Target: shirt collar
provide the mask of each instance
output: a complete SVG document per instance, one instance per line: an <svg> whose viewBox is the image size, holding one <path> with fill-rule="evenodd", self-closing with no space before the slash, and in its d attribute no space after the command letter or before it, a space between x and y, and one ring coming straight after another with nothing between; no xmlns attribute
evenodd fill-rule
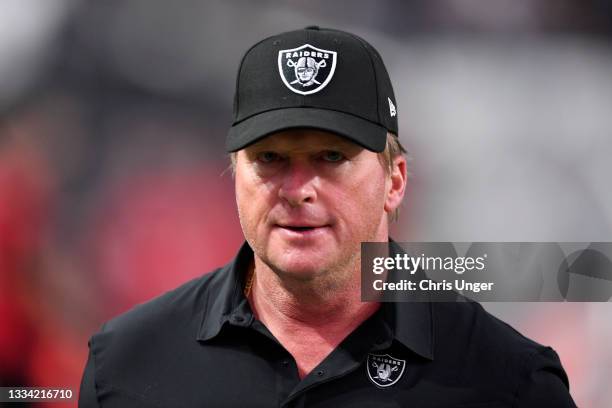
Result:
<svg viewBox="0 0 612 408"><path fill-rule="evenodd" d="M433 324L432 311L433 303L427 302L389 302L382 305L384 320L392 334L393 338L406 347L421 356L430 360L434 360L434 347Z"/></svg>
<svg viewBox="0 0 612 408"><path fill-rule="evenodd" d="M397 301L395 302L383 302L381 307L380 314L385 325L391 334L392 338L419 355L430 360L434 360L434 338L433 303L429 301ZM393 257L397 254L402 254L406 251L393 240L389 237L389 256Z"/></svg>
<svg viewBox="0 0 612 408"><path fill-rule="evenodd" d="M215 273L212 274L207 286L201 325L196 340L205 341L217 336L226 322L238 326L249 326L254 318L248 302L243 293L246 273L253 259L253 252L247 242L245 241L234 259Z"/></svg>
<svg viewBox="0 0 612 408"><path fill-rule="evenodd" d="M243 293L244 282L246 273L253 259L253 252L249 245L245 242L234 259L210 278L206 291L205 302L201 325L198 333L197 340L206 341L218 335L225 324L247 327L251 324L254 318L252 311ZM433 326L433 302L389 302L382 305L380 315L396 340L411 350L424 357L433 360L434 339ZM390 238L389 242L391 254L403 252L402 248Z"/></svg>

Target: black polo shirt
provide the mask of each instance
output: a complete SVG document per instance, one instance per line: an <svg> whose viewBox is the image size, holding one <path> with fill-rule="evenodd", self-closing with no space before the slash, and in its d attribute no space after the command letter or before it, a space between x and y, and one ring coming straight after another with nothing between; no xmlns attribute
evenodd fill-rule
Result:
<svg viewBox="0 0 612 408"><path fill-rule="evenodd" d="M108 322L90 340L90 353L81 386L79 407L335 407L575 407L568 391L568 380L555 352L524 337L509 326L486 312L475 302L447 303L384 303L378 311L356 329L304 379L300 380L295 361L264 325L255 318L243 293L244 275L253 257L252 249L245 243L231 263L144 304Z"/></svg>

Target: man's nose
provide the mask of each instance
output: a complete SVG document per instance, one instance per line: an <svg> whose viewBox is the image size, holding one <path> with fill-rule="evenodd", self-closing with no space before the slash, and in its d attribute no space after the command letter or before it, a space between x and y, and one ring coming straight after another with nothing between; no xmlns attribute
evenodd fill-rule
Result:
<svg viewBox="0 0 612 408"><path fill-rule="evenodd" d="M317 177L315 171L309 163L294 162L290 164L287 168L282 180L278 193L280 198L288 202L293 207L308 203L312 203L317 199L316 189Z"/></svg>

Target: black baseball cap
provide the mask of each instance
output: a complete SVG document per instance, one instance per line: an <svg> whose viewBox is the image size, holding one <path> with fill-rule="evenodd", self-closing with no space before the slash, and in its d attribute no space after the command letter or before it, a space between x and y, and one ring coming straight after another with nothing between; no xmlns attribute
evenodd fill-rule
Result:
<svg viewBox="0 0 612 408"><path fill-rule="evenodd" d="M385 149L387 131L398 134L396 101L390 79L381 57L373 47L358 36L342 31L311 26L304 29L284 33L264 39L249 49L242 59L238 73L234 101L233 122L226 141L226 147L229 152L237 151L273 133L294 128L309 128L333 132L349 139L371 151L381 152Z"/></svg>

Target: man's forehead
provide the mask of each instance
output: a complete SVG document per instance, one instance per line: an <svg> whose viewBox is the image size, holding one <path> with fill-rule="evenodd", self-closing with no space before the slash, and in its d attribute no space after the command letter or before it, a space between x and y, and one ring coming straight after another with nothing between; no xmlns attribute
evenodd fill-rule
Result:
<svg viewBox="0 0 612 408"><path fill-rule="evenodd" d="M250 147L257 150L275 148L273 149L294 150L306 150L316 148L322 148L351 149L360 150L364 148L343 136L330 132L304 128L298 128L283 131L271 134L265 137Z"/></svg>

